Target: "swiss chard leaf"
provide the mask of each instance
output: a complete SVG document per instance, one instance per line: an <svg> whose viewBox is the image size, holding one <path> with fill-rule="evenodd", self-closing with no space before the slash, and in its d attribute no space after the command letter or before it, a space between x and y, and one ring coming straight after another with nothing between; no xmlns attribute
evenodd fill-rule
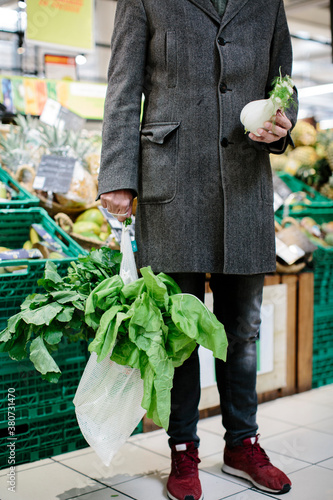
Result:
<svg viewBox="0 0 333 500"><path fill-rule="evenodd" d="M190 338L213 352L214 357L224 360L226 360L227 346L227 339L224 327L217 319L197 297L189 294L178 294L170 297L170 311L171 317L176 327Z"/></svg>
<svg viewBox="0 0 333 500"><path fill-rule="evenodd" d="M167 287L161 279L153 273L153 272L150 266L140 269L142 275L147 289L147 293L153 298L156 303L158 307L167 308L169 299Z"/></svg>
<svg viewBox="0 0 333 500"><path fill-rule="evenodd" d="M70 322L73 316L75 309L74 307L66 306L62 308L62 311L57 314L56 319L60 322L66 323Z"/></svg>
<svg viewBox="0 0 333 500"><path fill-rule="evenodd" d="M58 366L51 355L47 349L42 337L37 337L31 342L30 349L30 359L34 365L37 370L44 375L51 374L53 378L58 373L60 377L61 372Z"/></svg>
<svg viewBox="0 0 333 500"><path fill-rule="evenodd" d="M63 286L63 281L62 277L58 274L57 269L57 267L55 263L51 261L47 261L45 266L44 277L38 280L38 284L48 291L54 290L58 290L61 285Z"/></svg>
<svg viewBox="0 0 333 500"><path fill-rule="evenodd" d="M51 345L58 345L61 340L63 336L63 333L56 322L53 322L46 330L44 334L44 338L45 342Z"/></svg>
<svg viewBox="0 0 333 500"><path fill-rule="evenodd" d="M62 312L63 306L56 303L51 303L41 307L37 309L26 309L21 312L21 316L24 321L28 324L41 325L49 325L54 318L58 315L61 310Z"/></svg>

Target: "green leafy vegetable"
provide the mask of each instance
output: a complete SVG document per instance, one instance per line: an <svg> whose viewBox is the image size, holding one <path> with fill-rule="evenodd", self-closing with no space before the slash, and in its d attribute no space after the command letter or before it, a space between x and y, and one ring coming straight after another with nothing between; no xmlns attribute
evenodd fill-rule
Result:
<svg viewBox="0 0 333 500"><path fill-rule="evenodd" d="M38 283L45 288L45 293L29 295L22 305L20 312L8 320L7 328L0 333L0 351L8 351L11 358L19 360L29 357L43 378L51 382L58 382L61 372L52 355L64 337L70 342L93 339L88 350L96 353L98 362L109 356L116 363L139 369L144 383L142 406L157 425L168 428L171 403L171 391L175 368L181 365L191 354L198 343L211 350L215 357L226 359L227 340L223 326L198 298L188 294L183 294L173 279L163 273L155 275L150 267L140 269L142 277L125 286L119 274L121 255L106 248L94 251L71 264L65 277L61 278L54 263L47 262L43 278Z"/></svg>

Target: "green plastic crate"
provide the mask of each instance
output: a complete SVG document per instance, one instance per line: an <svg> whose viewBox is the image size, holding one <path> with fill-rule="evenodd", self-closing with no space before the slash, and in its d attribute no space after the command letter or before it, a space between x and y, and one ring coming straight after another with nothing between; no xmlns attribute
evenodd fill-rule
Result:
<svg viewBox="0 0 333 500"><path fill-rule="evenodd" d="M303 217L308 216L312 217L316 213L316 209L328 210L333 209L333 201L322 195L316 190L310 186L309 186L300 180L289 174L284 172L275 172L278 176L294 193L299 192L305 192L307 203L303 201L297 202L294 208L292 205L288 207L280 207L276 212L277 218L282 219L286 216L299 216Z"/></svg>
<svg viewBox="0 0 333 500"><path fill-rule="evenodd" d="M29 419L18 421L15 426L16 445L15 454L15 461L16 465L48 457L65 452L72 451L88 446L82 435L76 419L75 411L71 409L61 415L46 416L43 418ZM9 441L7 439L8 433L7 427L0 429L0 440L4 443ZM8 467L7 462L8 452L3 454L4 460L1 461L1 468Z"/></svg>
<svg viewBox="0 0 333 500"><path fill-rule="evenodd" d="M83 341L72 343L68 343L66 339L63 339L57 352L52 355L63 373L56 384L43 380L40 373L36 370L30 360L26 360L18 362L11 359L7 353L0 353L0 401L7 400L8 388L15 388L15 404L18 414L18 418L34 418L40 415L42 416L49 413L55 413L74 408L72 401L82 374L86 365L89 355L87 343ZM6 411L6 408L1 407L0 412L0 427L6 422L7 416L1 412Z"/></svg>
<svg viewBox="0 0 333 500"><path fill-rule="evenodd" d="M317 387L333 382L333 309L330 304L324 305L320 305L314 304L313 349L313 363L312 386Z"/></svg>
<svg viewBox="0 0 333 500"><path fill-rule="evenodd" d="M0 167L0 181L6 184L16 192L16 198L12 200L4 200L0 199L0 209L22 209L39 206L40 199L34 196L30 193L21 185L15 180L5 171Z"/></svg>
<svg viewBox="0 0 333 500"><path fill-rule="evenodd" d="M63 251L69 258L52 260L57 266L59 274L63 276L66 274L70 262L77 260L78 256L88 253L52 220L44 209L35 207L24 210L20 209L0 210L0 246L8 247L13 249L22 248L25 241L29 239L29 231L32 223L37 223L42 224L43 228L62 246ZM43 292L42 288L38 286L37 282L43 275L45 266L47 259L34 259L26 260L22 259L20 260L0 262L0 330L6 326L7 319L18 312L23 301L30 293ZM1 274L3 268L9 266L18 266L18 271L10 273ZM19 266L27 266L27 269L19 270Z"/></svg>

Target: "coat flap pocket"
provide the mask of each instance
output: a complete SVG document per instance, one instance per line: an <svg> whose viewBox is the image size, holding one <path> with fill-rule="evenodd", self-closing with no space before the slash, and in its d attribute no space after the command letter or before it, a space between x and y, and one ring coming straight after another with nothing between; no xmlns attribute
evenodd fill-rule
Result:
<svg viewBox="0 0 333 500"><path fill-rule="evenodd" d="M179 127L180 122L163 122L165 123L159 122L161 123L152 123L144 125L141 131L141 135L145 137L150 141L154 143L160 144L164 144L165 139L168 135Z"/></svg>

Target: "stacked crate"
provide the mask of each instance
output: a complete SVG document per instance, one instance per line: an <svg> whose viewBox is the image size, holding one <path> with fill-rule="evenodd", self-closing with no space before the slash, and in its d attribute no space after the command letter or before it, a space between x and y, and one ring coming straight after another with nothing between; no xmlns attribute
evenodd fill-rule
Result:
<svg viewBox="0 0 333 500"><path fill-rule="evenodd" d="M58 384L50 383L42 379L41 374L37 372L30 360L20 362L12 360L6 352L0 352L0 443L3 450L0 468L8 467L9 452L8 447L9 425L15 424L15 465L29 462L87 446L77 423L72 400L88 358L87 344L83 342L69 344L64 340L59 349L53 356L62 371ZM24 242L29 239L29 231L31 223L39 223L62 247L63 251L68 257L61 260L52 260L57 266L58 273L63 276L67 273L68 265L86 252L60 228L48 215L46 211L36 206L36 199L5 172L0 169L0 179L8 184L19 193L14 202L3 200L0 206L0 246L11 248L22 248ZM43 276L46 259L0 261L0 332L6 327L8 318L20 311L21 304L29 294L45 291L36 282ZM8 265L12 267L17 266L17 271L9 272L5 269Z"/></svg>
<svg viewBox="0 0 333 500"><path fill-rule="evenodd" d="M312 387L316 388L333 382L333 247L328 247L318 244L318 249L314 252L312 265L314 274L314 318L313 341L313 366ZM279 176L294 192L299 191L303 191L307 193L307 198L308 202L301 203L295 210L290 207L288 215L300 221L303 217L310 217L320 224L333 221L333 201L326 198L321 195L312 188L300 181L287 174L284 173ZM286 211L281 208L276 212L276 219L280 222L285 214L286 216Z"/></svg>

